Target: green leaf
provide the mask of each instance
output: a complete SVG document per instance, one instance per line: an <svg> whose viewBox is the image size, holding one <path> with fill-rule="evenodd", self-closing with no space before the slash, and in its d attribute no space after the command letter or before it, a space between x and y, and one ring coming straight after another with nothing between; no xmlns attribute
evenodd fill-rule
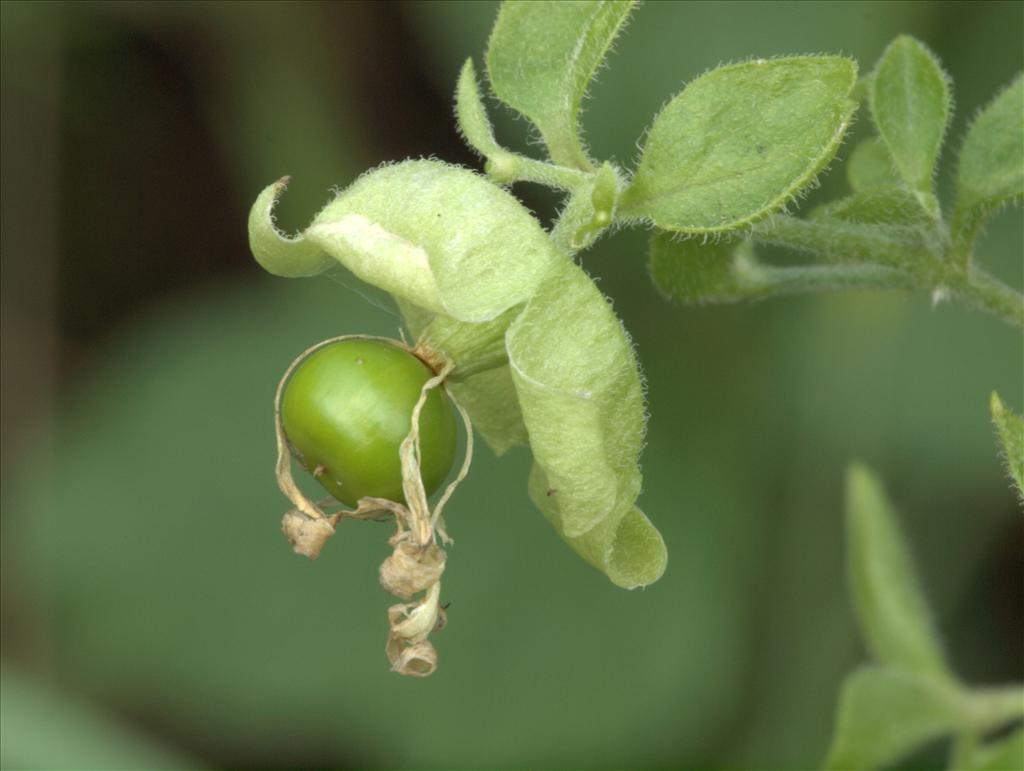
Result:
<svg viewBox="0 0 1024 771"><path fill-rule="evenodd" d="M1012 771L1024 768L1024 728L1019 728L1008 736L976 748L973 753L967 771Z"/></svg>
<svg viewBox="0 0 1024 771"><path fill-rule="evenodd" d="M503 2L490 38L486 59L490 81L495 94L504 102L531 120L539 129L553 161L559 164L589 170L592 166L584 148L579 129L580 107L588 86L635 4L632 0L560 0L556 2Z"/></svg>
<svg viewBox="0 0 1024 771"><path fill-rule="evenodd" d="M854 191L866 190L874 187L899 185L900 180L891 157L882 140L877 137L869 137L858 144L852 152L847 165L847 176L849 184Z"/></svg>
<svg viewBox="0 0 1024 771"><path fill-rule="evenodd" d="M583 270L566 258L555 268L506 333L509 361L536 466L531 482L534 499L569 544L616 583L629 588L656 580L664 569L666 554L656 530L633 506L642 486L638 459L643 443L645 424L642 381L630 342L609 304Z"/></svg>
<svg viewBox="0 0 1024 771"><path fill-rule="evenodd" d="M988 216L1007 202L1024 196L1024 80L1020 75L991 102L976 118L969 129L959 158L957 182L957 202L952 222L954 236L971 239Z"/></svg>
<svg viewBox="0 0 1024 771"><path fill-rule="evenodd" d="M950 115L950 95L949 80L936 58L922 43L907 35L900 35L888 46L877 65L870 82L869 101L874 122L902 178L911 189L922 194L933 206L932 185L936 162Z"/></svg>
<svg viewBox="0 0 1024 771"><path fill-rule="evenodd" d="M951 677L932 624L926 600L920 591L910 555L900 530L896 515L878 479L866 467L856 464L848 470L846 495L847 555L848 576L862 634L874 657L883 664L946 681Z"/></svg>
<svg viewBox="0 0 1024 771"><path fill-rule="evenodd" d="M900 670L865 665L849 675L842 688L833 738L824 766L828 770L842 771L874 769L893 763L921 746L950 732L956 724L958 716L949 698L924 679Z"/></svg>
<svg viewBox="0 0 1024 771"><path fill-rule="evenodd" d="M856 64L840 57L796 57L772 60L756 60L719 68L696 79L666 105L651 126L635 178L621 199L619 213L624 218L649 220L662 229L690 233L720 232L741 227L785 206L802 191L834 156L856 105L848 96L856 81Z"/></svg>
<svg viewBox="0 0 1024 771"><path fill-rule="evenodd" d="M750 253L749 243L724 241L705 243L698 239L680 239L668 233L661 232L653 235L650 241L649 271L656 287L667 298L686 304L703 304L735 302L756 296L762 288L758 266L749 254L742 254L743 249Z"/></svg>
<svg viewBox="0 0 1024 771"><path fill-rule="evenodd" d="M340 262L360 279L429 311L463 321L489 321L530 297L558 255L538 221L511 195L475 172L431 160L416 160L382 167L364 175L325 207L301 236L285 240L274 230L267 201L280 193L280 185L271 186L259 197L250 216L250 246L262 265L272 265L278 275L306 275L312 270L324 270L332 263L312 257L312 246Z"/></svg>
<svg viewBox="0 0 1024 771"><path fill-rule="evenodd" d="M460 73L456 93L456 114L458 127L469 146L486 158L490 158L504 152L497 142L483 102L480 95L474 67L472 59L467 59Z"/></svg>
<svg viewBox="0 0 1024 771"><path fill-rule="evenodd" d="M831 218L853 223L892 225L924 225L931 222L931 218L923 208L919 199L905 187L889 186L866 189L821 207L814 212L815 218Z"/></svg>
<svg viewBox="0 0 1024 771"><path fill-rule="evenodd" d="M1022 504L1024 504L1024 419L1005 406L997 393L993 392L990 401L990 407L993 421L996 427L1006 468L1013 482Z"/></svg>

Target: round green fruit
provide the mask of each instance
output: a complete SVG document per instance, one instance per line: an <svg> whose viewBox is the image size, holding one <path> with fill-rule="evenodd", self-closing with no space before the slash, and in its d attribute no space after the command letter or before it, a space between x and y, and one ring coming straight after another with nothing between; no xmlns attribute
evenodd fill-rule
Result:
<svg viewBox="0 0 1024 771"><path fill-rule="evenodd" d="M425 363L398 343L377 339L351 338L323 345L300 362L286 384L281 403L281 419L284 432L302 463L331 495L346 505L354 506L360 498L369 496L404 502L399 447L410 431L412 413L425 382L436 375ZM431 389L419 417L422 480L428 496L442 484L453 464L457 441L456 421L452 405L442 388Z"/></svg>

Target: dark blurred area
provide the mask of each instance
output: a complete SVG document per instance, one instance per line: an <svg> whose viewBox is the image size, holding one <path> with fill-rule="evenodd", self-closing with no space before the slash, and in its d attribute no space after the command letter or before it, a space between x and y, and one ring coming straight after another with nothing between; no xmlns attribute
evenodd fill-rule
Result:
<svg viewBox="0 0 1024 771"><path fill-rule="evenodd" d="M986 404L993 388L1017 411L1024 398L1024 354L1019 333L971 310L889 292L791 299L738 307L683 309L662 303L646 278L644 233L621 233L582 258L631 330L648 378L651 421L641 504L665 535L671 560L663 581L639 593L616 589L567 550L525 496L526 452L497 459L485 449L446 515L457 544L449 557L450 626L437 638L441 669L430 681L407 682L388 672L383 650L387 601L375 578L388 532L372 523L347 523L315 565L292 556L277 527L285 503L273 482L273 387L293 356L320 338L351 333L396 335L400 322L383 297L339 271L324 278L290 281L264 276L249 256L244 221L258 191L287 173L294 178L278 212L283 228L300 229L338 187L381 162L428 155L479 169L455 131L451 98L459 66L471 55L479 69L496 2L194 3L8 2L0 4L2 424L3 767L814 767L825 753L840 678L864 657L844 587L841 484L847 462L860 458L879 472L899 506L952 659L968 682L996 683L1024 678L1024 526L998 460ZM716 64L752 56L827 51L855 56L866 73L893 36L912 33L935 50L954 79L957 110L938 179L942 199L950 203L956 151L968 120L1024 63L1024 4L1013 2L649 3L639 10L593 92L584 123L595 156L630 164L649 118L680 85ZM1022 215L1016 208L994 220L978 251L985 266L1019 289L1024 282ZM525 123L494 105L499 142L533 152ZM805 205L844 193L839 160ZM542 190L514 191L547 222L556 201Z"/></svg>

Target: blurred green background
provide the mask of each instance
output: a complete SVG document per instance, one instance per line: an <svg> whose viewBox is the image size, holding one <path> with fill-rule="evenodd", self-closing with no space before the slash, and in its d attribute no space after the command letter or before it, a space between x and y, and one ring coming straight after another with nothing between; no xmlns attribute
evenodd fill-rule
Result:
<svg viewBox="0 0 1024 771"><path fill-rule="evenodd" d="M814 767L826 750L839 682L865 654L855 631L843 581L842 475L855 457L878 469L901 510L946 642L963 677L981 684L1024 678L1024 526L997 459L986 403L993 387L1018 411L1024 398L1021 335L986 315L891 292L790 299L740 307L677 309L658 299L645 274L645 233L621 233L582 258L633 334L648 380L650 424L641 504L664 533L671 559L663 580L646 590L624 593L573 555L526 499L527 452L479 453L471 475L445 513L454 538L445 585L451 623L437 638L441 670L426 682L390 675L384 653L387 598L376 585L388 527L347 522L315 565L291 554L277 523L287 504L275 487L271 401L278 377L297 353L323 337L351 333L396 335L400 320L382 299L345 275L290 281L265 276L248 255L244 218L258 190L287 172L295 178L279 213L285 227L301 227L337 186L380 162L427 154L478 168L453 129L451 95L461 61L481 56L497 5L491 2L199 3L3 3L2 11L2 721L4 767ZM956 115L938 183L949 202L955 153L967 119L1022 67L1024 4L1013 2L649 3L639 10L593 92L584 122L594 154L629 163L651 114L683 83L716 64L753 56L832 51L857 57L866 72L896 33L912 33L935 50L955 80ZM978 250L987 267L1019 289L1024 280L1021 210L997 218ZM524 124L496 107L498 140L531 151ZM806 205L843 193L844 175L838 162ZM554 199L526 185L515 192L547 222ZM917 769L942 762L938 751L917 758Z"/></svg>

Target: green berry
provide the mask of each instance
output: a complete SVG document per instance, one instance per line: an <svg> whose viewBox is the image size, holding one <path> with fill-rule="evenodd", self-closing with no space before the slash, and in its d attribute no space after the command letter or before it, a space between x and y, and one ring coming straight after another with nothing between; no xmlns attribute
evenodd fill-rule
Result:
<svg viewBox="0 0 1024 771"><path fill-rule="evenodd" d="M375 339L351 338L325 345L307 356L297 367L286 384L281 405L283 431L302 463L331 495L346 505L354 506L360 498L369 496L404 502L399 447L410 431L412 413L425 382L436 375L428 366L399 343ZM419 417L422 479L428 496L441 485L453 465L457 440L456 422L452 404L440 386L430 391Z"/></svg>

